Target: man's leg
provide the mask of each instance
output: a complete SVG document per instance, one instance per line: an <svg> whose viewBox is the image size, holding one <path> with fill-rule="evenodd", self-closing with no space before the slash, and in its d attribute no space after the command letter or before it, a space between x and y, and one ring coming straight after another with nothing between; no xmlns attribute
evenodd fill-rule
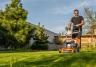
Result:
<svg viewBox="0 0 96 67"><path fill-rule="evenodd" d="M80 35L79 33L80 41L80 49L81 47L81 39L82 33L82 29L80 29Z"/></svg>
<svg viewBox="0 0 96 67"><path fill-rule="evenodd" d="M80 38L78 37L76 37L77 43L77 52L80 52Z"/></svg>
<svg viewBox="0 0 96 67"><path fill-rule="evenodd" d="M80 52L81 46L81 41L82 29L80 29L80 32L77 37L78 44L77 48L77 52Z"/></svg>

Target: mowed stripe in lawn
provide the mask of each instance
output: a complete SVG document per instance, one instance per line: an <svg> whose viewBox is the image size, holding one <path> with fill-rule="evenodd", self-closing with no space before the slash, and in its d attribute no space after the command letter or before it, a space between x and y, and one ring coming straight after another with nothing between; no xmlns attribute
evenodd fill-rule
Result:
<svg viewBox="0 0 96 67"><path fill-rule="evenodd" d="M46 54L49 55L47 54L52 55L57 53L52 51L51 52L47 51L42 51L44 52L23 52L9 53L0 53L0 66L9 65L11 62L13 64L17 62L22 61L29 58L35 58L33 59L40 58L38 57L45 54L46 56Z"/></svg>
<svg viewBox="0 0 96 67"><path fill-rule="evenodd" d="M42 51L40 52L23 52L9 53L4 53L4 56L3 55L3 53L0 54L1 59L0 60L0 62L0 63L4 64L10 64L10 62L11 61L12 61L13 67L96 67L96 59L95 61L96 57L96 52L87 52L73 53L65 53L67 54L61 53L61 54L57 52L59 51ZM2 58L2 56L5 57L6 59L8 58L9 62L7 63L6 63L7 61L6 60L2 63L2 61L1 60L2 60L5 58ZM9 58L14 58L10 60L10 59ZM3 64L2 66L4 66Z"/></svg>

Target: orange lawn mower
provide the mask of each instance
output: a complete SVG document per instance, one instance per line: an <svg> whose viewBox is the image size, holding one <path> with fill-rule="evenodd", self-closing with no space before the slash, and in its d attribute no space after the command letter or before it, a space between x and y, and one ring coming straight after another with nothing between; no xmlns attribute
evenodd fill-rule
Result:
<svg viewBox="0 0 96 67"><path fill-rule="evenodd" d="M80 27L75 26L77 25L72 25L72 28L66 27L66 29L68 33L66 33L66 39L65 39L63 44L62 47L59 48L59 53L66 52L71 52L72 53L81 51L80 50L80 46L81 38L80 31ZM71 34L69 36L69 34L71 30Z"/></svg>

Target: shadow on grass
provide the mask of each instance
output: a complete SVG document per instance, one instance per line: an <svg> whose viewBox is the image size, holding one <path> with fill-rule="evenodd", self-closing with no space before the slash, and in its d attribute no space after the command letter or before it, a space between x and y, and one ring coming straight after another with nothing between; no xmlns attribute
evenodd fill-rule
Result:
<svg viewBox="0 0 96 67"><path fill-rule="evenodd" d="M15 53L28 52L43 52L41 51L45 52L48 50L44 51L46 50L33 50L29 49L31 50L8 50L0 51L0 53Z"/></svg>
<svg viewBox="0 0 96 67"><path fill-rule="evenodd" d="M84 53L72 54L63 54L53 55L49 57L47 56L45 56L41 58L36 58L36 60L32 59L34 58L29 58L19 62L14 63L13 66L14 67L89 67L87 66L91 67L95 67L96 65L96 59L95 61L96 57L96 53L90 53L92 52L86 53L88 52Z"/></svg>

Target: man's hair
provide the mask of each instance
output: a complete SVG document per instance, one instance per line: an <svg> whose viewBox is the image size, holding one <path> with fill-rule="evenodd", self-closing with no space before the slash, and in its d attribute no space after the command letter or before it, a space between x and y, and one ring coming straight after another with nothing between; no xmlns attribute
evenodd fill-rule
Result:
<svg viewBox="0 0 96 67"><path fill-rule="evenodd" d="M74 13L75 11L80 12L78 11L80 10L76 9L75 8Z"/></svg>

